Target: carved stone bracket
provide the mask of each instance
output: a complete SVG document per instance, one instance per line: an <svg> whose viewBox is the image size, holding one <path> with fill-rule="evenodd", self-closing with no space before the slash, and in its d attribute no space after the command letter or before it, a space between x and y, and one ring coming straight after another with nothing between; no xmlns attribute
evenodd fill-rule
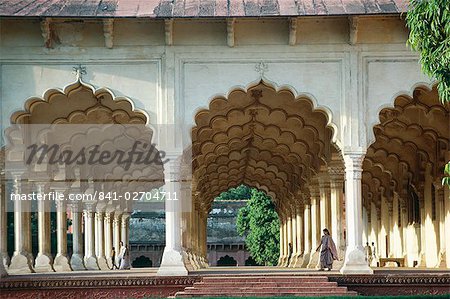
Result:
<svg viewBox="0 0 450 299"><path fill-rule="evenodd" d="M291 45L292 46L296 44L297 40L297 26L298 22L297 18L290 18L289 21L289 45Z"/></svg>
<svg viewBox="0 0 450 299"><path fill-rule="evenodd" d="M105 47L109 48L109 49L113 48L114 40L114 20L112 19L106 19L104 20L103 21L103 29L105 41Z"/></svg>
<svg viewBox="0 0 450 299"><path fill-rule="evenodd" d="M167 46L172 46L173 44L173 19L166 19L165 22L165 42Z"/></svg>
<svg viewBox="0 0 450 299"><path fill-rule="evenodd" d="M230 47L234 47L235 45L235 18L229 18L231 19L227 19L227 45Z"/></svg>
<svg viewBox="0 0 450 299"><path fill-rule="evenodd" d="M56 41L58 40L57 35L54 29L53 23L51 18L46 18L41 21L41 33L44 40L44 46L47 48L53 48Z"/></svg>
<svg viewBox="0 0 450 299"><path fill-rule="evenodd" d="M353 17L349 17L349 44L354 45L357 43L358 24L359 19L357 18L359 17L351 16Z"/></svg>

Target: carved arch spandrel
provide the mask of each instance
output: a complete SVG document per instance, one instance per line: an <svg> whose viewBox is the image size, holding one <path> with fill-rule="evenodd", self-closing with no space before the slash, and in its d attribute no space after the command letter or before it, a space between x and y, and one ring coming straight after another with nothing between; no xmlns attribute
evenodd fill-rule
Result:
<svg viewBox="0 0 450 299"><path fill-rule="evenodd" d="M64 124L68 123L73 124L109 124L113 123L122 124L149 124L149 119L146 113L135 108L133 102L129 99L125 97L115 97L111 91L105 88L96 89L92 86L78 80L74 83L67 86L63 90L55 89L51 89L45 92L42 98L38 97L33 97L27 100L22 111L18 111L12 114L10 120L12 124L52 124L56 123Z"/></svg>

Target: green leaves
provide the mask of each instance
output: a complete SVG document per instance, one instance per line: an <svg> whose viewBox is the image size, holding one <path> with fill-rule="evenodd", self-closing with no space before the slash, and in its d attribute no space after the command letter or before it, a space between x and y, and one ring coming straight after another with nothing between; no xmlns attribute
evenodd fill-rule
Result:
<svg viewBox="0 0 450 299"><path fill-rule="evenodd" d="M442 180L442 185L446 185L450 187L450 161L445 165L444 169L444 173L445 175Z"/></svg>
<svg viewBox="0 0 450 299"><path fill-rule="evenodd" d="M246 206L239 210L237 218L237 229L239 234L246 237L246 245L253 259L260 265L277 265L279 254L279 220L273 203L270 197L263 192L256 189L251 189L251 197Z"/></svg>
<svg viewBox="0 0 450 299"><path fill-rule="evenodd" d="M420 54L420 62L424 73L438 81L438 91L440 98L443 103L450 102L450 1L446 0L410 0L410 11L407 13L406 22L410 32L408 43Z"/></svg>

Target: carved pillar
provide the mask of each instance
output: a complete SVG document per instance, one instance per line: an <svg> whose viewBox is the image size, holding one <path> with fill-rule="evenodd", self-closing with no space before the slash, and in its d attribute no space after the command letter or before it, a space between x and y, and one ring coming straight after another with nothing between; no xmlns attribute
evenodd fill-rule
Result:
<svg viewBox="0 0 450 299"><path fill-rule="evenodd" d="M320 200L320 227L319 229L320 233L318 234L322 235L322 230L326 228L329 230L331 235L333 236L333 232L331 228L330 221L330 185L328 177L324 175L322 175L319 180Z"/></svg>
<svg viewBox="0 0 450 299"><path fill-rule="evenodd" d="M118 267L121 265L118 265L118 257L120 250L120 244L121 238L120 234L121 224L121 215L118 211L114 212L113 225L113 247L114 245L116 255L114 263Z"/></svg>
<svg viewBox="0 0 450 299"><path fill-rule="evenodd" d="M105 251L105 255L107 263L107 265L111 270L113 267L113 263L111 253L113 247L114 247L113 240L113 222L112 224L113 215L114 214L109 211L105 211L104 222L104 229ZM113 248L115 249L116 253L117 255L118 253L117 248Z"/></svg>
<svg viewBox="0 0 450 299"><path fill-rule="evenodd" d="M94 234L95 229L94 224L94 218L93 207L91 203L86 203L84 212L84 225L85 227L84 231L85 241L85 252L84 261L85 267L89 270L98 270L99 268L97 262L97 258L95 254L95 238Z"/></svg>
<svg viewBox="0 0 450 299"><path fill-rule="evenodd" d="M291 219L291 238L292 250L290 259L288 267L294 267L296 260L296 256L298 256L297 240L298 238L297 226L296 209L295 207L292 207L290 211Z"/></svg>
<svg viewBox="0 0 450 299"><path fill-rule="evenodd" d="M302 265L303 261L303 254L304 250L303 245L304 234L303 225L303 210L298 206L295 211L296 223L296 230L297 236L296 249L295 262L293 266L294 267L299 267Z"/></svg>
<svg viewBox="0 0 450 299"><path fill-rule="evenodd" d="M444 188L439 181L434 183L435 188L436 208L439 236L439 258L438 262L436 266L438 268L446 268L446 246L445 223L445 209L444 192Z"/></svg>
<svg viewBox="0 0 450 299"><path fill-rule="evenodd" d="M176 275L187 275L188 273L183 261L181 242L181 202L178 200L166 200L165 203L166 207L165 211L166 219L165 217L166 225L166 243L160 268L157 273L157 275L167 275L171 276ZM177 179L177 165L174 163L175 159L171 159L166 165L164 174L165 180L165 188L169 195L173 198L173 196L179 189L179 183Z"/></svg>
<svg viewBox="0 0 450 299"><path fill-rule="evenodd" d="M38 253L37 257L35 261L35 272L53 272L54 270L52 267L53 260L50 252L51 238L50 234L51 230L50 223L50 202L47 200L39 200L38 203ZM44 186L45 183L40 183L36 183L36 190L38 194L44 194L45 191Z"/></svg>
<svg viewBox="0 0 450 299"><path fill-rule="evenodd" d="M362 192L361 188L362 166L364 155L359 153L344 154L346 178L345 186L346 194L346 216L347 238L347 245L344 264L340 271L343 274L372 274L373 270L370 268L365 260L365 254L362 245L362 225L361 221L362 205Z"/></svg>
<svg viewBox="0 0 450 299"><path fill-rule="evenodd" d="M109 268L106 258L105 251L104 221L104 211L98 207L97 206L97 210L95 214L95 244L97 260L98 265L101 270L108 270Z"/></svg>
<svg viewBox="0 0 450 299"><path fill-rule="evenodd" d="M30 213L30 202L26 201L16 200L14 203L14 232L15 250L9 268L9 274L22 274L34 272L32 265L32 261L30 257L31 253L31 240L30 219L29 215ZM22 182L19 175L14 175L13 180L13 194L19 194L26 193L26 190L22 190Z"/></svg>
<svg viewBox="0 0 450 299"><path fill-rule="evenodd" d="M450 235L450 186L449 188L448 186L443 188L444 204L444 223L444 228L445 236L446 236ZM447 268L450 268L450 239L449 237L445 237L445 245L447 253L446 254L446 264Z"/></svg>
<svg viewBox="0 0 450 299"><path fill-rule="evenodd" d="M305 203L304 208L304 248L303 261L301 265L302 268L306 268L310 260L311 248L311 240L310 219L310 207L309 203Z"/></svg>
<svg viewBox="0 0 450 299"><path fill-rule="evenodd" d="M310 260L307 268L317 268L319 261L319 253L315 251L320 243L321 234L320 236L321 231L320 227L320 214L319 207L320 191L318 190L318 186L315 186L310 189L311 199L311 249Z"/></svg>
<svg viewBox="0 0 450 299"><path fill-rule="evenodd" d="M67 210L66 212L67 207L65 201L56 201L57 233L57 252L54 263L54 267L55 271L60 272L64 272L71 271L67 254Z"/></svg>
<svg viewBox="0 0 450 299"><path fill-rule="evenodd" d="M372 200L371 204L370 215L371 220L370 222L371 226L371 230L369 239L369 243L372 249L372 253L373 257L371 266L375 267L377 266L378 258L378 252L377 254L378 246L378 234L379 222L378 220L377 209L375 204Z"/></svg>
<svg viewBox="0 0 450 299"><path fill-rule="evenodd" d="M83 245L82 224L83 226L82 219L83 215L82 214L81 203L73 203L70 205L72 220L73 252L70 261L71 268L75 271L86 270L83 259Z"/></svg>

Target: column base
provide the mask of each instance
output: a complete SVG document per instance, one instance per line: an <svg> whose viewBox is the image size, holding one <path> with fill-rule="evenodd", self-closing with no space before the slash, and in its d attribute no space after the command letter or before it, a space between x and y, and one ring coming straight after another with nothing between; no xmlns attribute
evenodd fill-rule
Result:
<svg viewBox="0 0 450 299"><path fill-rule="evenodd" d="M304 253L303 256L303 260L301 264L300 265L301 268L307 268L308 263L309 265L310 257L310 253L308 252L309 253Z"/></svg>
<svg viewBox="0 0 450 299"><path fill-rule="evenodd" d="M320 256L319 252L315 251L314 252L312 251L310 255L310 260L307 266L307 268L312 269L319 269L320 267Z"/></svg>
<svg viewBox="0 0 450 299"><path fill-rule="evenodd" d="M447 268L446 261L446 252L444 251L439 253L439 257L438 264L437 262L436 268Z"/></svg>
<svg viewBox="0 0 450 299"><path fill-rule="evenodd" d="M194 266L192 262L191 253L183 250L182 254L183 258L183 261L188 272L191 271L195 270Z"/></svg>
<svg viewBox="0 0 450 299"><path fill-rule="evenodd" d="M34 269L36 273L49 272L54 272L54 270L52 266L52 259L49 254L38 254L38 255L35 261L35 265Z"/></svg>
<svg viewBox="0 0 450 299"><path fill-rule="evenodd" d="M362 247L360 248L347 249L345 257L344 264L340 270L340 274L373 274L373 270L369 266L365 258L365 254Z"/></svg>
<svg viewBox="0 0 450 299"><path fill-rule="evenodd" d="M107 261L105 257L98 257L97 261L98 265L98 266L100 269L101 270L110 270L110 266L109 268Z"/></svg>
<svg viewBox="0 0 450 299"><path fill-rule="evenodd" d="M30 260L28 256L28 253L15 253L11 259L11 263L8 269L8 273L11 274L25 274L32 273L34 272L31 261Z"/></svg>
<svg viewBox="0 0 450 299"><path fill-rule="evenodd" d="M419 258L418 262L416 266L416 268L426 268L426 260L425 253L421 252L420 254L419 252Z"/></svg>
<svg viewBox="0 0 450 299"><path fill-rule="evenodd" d="M287 256L285 255L284 254L281 258L281 262L279 266L282 267L286 267L287 263Z"/></svg>
<svg viewBox="0 0 450 299"><path fill-rule="evenodd" d="M10 259L7 253L8 252L2 252L4 253L0 253L1 258L0 261L4 262L2 263L5 269L7 269L10 263Z"/></svg>
<svg viewBox="0 0 450 299"><path fill-rule="evenodd" d="M294 264L291 266L295 268L300 268L303 263L303 255L299 255L297 256L296 256Z"/></svg>
<svg viewBox="0 0 450 299"><path fill-rule="evenodd" d="M7 270L6 272L5 259L6 261L5 255L1 254L0 255L0 278L5 277L8 275Z"/></svg>
<svg viewBox="0 0 450 299"><path fill-rule="evenodd" d="M84 260L84 264L87 270L99 270L99 266L97 262L97 258L95 256L91 256L89 257L85 257Z"/></svg>
<svg viewBox="0 0 450 299"><path fill-rule="evenodd" d="M82 271L86 270L83 260L83 256L79 254L72 254L70 261L70 264L73 271Z"/></svg>
<svg viewBox="0 0 450 299"><path fill-rule="evenodd" d="M189 274L183 262L183 257L180 251L172 249L165 249L163 255L161 264L157 272L157 276L184 276Z"/></svg>
<svg viewBox="0 0 450 299"><path fill-rule="evenodd" d="M56 272L68 272L72 271L71 267L70 266L69 261L66 255L61 254L57 254L54 261L53 267Z"/></svg>

